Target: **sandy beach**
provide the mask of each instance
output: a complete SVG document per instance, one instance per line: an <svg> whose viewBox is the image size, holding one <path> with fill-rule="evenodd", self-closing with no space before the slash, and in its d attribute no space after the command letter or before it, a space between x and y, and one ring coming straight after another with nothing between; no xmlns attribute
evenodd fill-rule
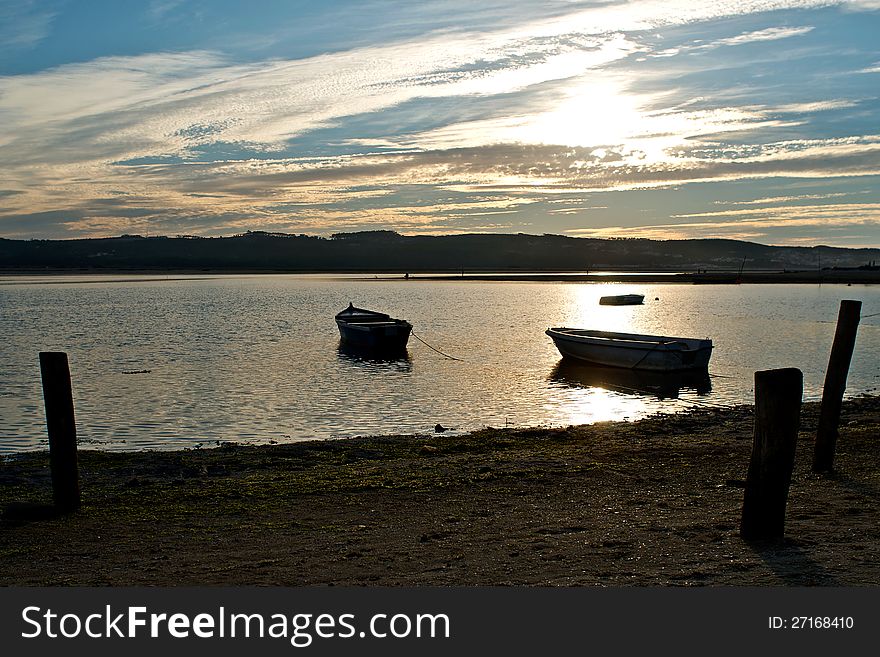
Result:
<svg viewBox="0 0 880 657"><path fill-rule="evenodd" d="M756 585L863 586L880 584L880 397L860 397L845 403L834 474L821 476L810 473L818 405L805 404L783 542L750 544L738 536L743 489L751 448L753 424L752 407L695 411L634 422L606 423L560 429L489 429L462 436L390 436L257 447L226 445L206 450L125 453L79 452L83 506L75 515L27 521L7 512L0 523L0 585L485 585L600 586ZM0 508L18 501L48 502L51 484L45 452L5 458L0 465Z"/></svg>

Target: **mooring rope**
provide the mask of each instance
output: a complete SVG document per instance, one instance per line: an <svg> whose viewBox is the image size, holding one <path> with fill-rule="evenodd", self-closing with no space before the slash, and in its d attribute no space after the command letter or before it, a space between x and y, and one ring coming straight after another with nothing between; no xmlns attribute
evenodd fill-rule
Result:
<svg viewBox="0 0 880 657"><path fill-rule="evenodd" d="M449 359L457 361L462 361L462 359L449 355L438 349L434 347L421 338L412 330L410 334L426 346L441 355Z"/></svg>
<svg viewBox="0 0 880 657"><path fill-rule="evenodd" d="M719 378L734 379L738 379L742 377L732 375L720 374L710 372L709 375L712 378Z"/></svg>
<svg viewBox="0 0 880 657"><path fill-rule="evenodd" d="M682 406L694 406L719 410L727 410L739 405L734 403L716 402L694 398L687 398L669 397L666 401L672 401ZM640 395L656 396L652 390L641 390L618 384L606 384L606 390ZM537 372L537 370L523 370L506 366L492 365L485 363L473 364L480 368L518 374L525 372ZM459 362L468 362L446 353L428 343L412 330L411 335L430 349L444 357ZM733 376L717 375L709 375L724 378L739 378Z"/></svg>
<svg viewBox="0 0 880 657"><path fill-rule="evenodd" d="M674 341L666 341L662 342L659 342L649 349L636 364L632 365L629 369L633 370L637 368L653 351L663 345L669 344ZM681 358L683 357L679 354L676 354Z"/></svg>

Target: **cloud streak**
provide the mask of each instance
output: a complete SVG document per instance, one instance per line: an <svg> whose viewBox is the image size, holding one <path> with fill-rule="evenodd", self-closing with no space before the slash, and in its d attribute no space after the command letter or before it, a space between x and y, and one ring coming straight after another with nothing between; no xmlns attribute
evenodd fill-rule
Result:
<svg viewBox="0 0 880 657"><path fill-rule="evenodd" d="M725 237L730 239L765 240L770 236L779 233L792 236L774 239L775 243L795 245L803 242L805 232L808 240L813 241L831 231L850 231L856 228L856 234L866 227L875 226L880 220L880 203L862 204L803 205L711 213L699 213L675 216L681 219L703 218L707 221L688 221L644 226L624 231L616 227L568 230L569 234L587 237L637 237L655 239L688 239L706 237ZM870 246L867 244L853 243L849 246Z"/></svg>
<svg viewBox="0 0 880 657"><path fill-rule="evenodd" d="M785 0L695 3L682 1L601 3L534 20L518 15L496 30L444 29L413 39L369 45L303 58L244 62L220 51L198 50L104 57L29 74L0 77L0 117L11 128L0 134L0 155L7 164L0 182L0 235L28 236L27 217L33 217L31 234L102 234L182 230L204 234L233 232L244 226L334 232L348 225L439 230L469 216L508 215L494 227L530 224L543 217L570 220L613 209L605 200L539 212L538 207L553 196L672 188L703 183L781 178L816 179L871 177L880 174L880 140L856 122L878 102L867 92L853 94L852 85L815 94L808 86L774 103L749 88L752 100L699 80L701 58L714 51L777 47L779 43L817 38L806 11L840 3ZM837 122L834 135L811 131L821 114ZM168 18L180 2L154 2L154 19ZM760 90L793 89L800 83L773 79ZM782 10L797 10L797 27L778 23ZM692 55L665 70L657 63L687 52ZM411 202L416 195L445 201L422 205ZM713 24L705 39L691 35ZM759 24L771 10L774 25ZM764 74L744 76L755 86ZM751 74L752 59L741 64ZM850 8L871 9L864 2Z"/></svg>
<svg viewBox="0 0 880 657"><path fill-rule="evenodd" d="M0 4L0 53L25 50L29 50L49 36L51 25L57 14L54 10L41 7L36 2L26 1L13 1Z"/></svg>

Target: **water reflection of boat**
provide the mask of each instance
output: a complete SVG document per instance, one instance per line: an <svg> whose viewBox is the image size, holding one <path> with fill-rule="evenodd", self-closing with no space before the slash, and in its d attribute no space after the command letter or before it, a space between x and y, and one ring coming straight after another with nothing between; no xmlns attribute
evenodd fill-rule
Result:
<svg viewBox="0 0 880 657"><path fill-rule="evenodd" d="M412 368L412 360L408 353L405 349L392 352L384 349L378 350L367 347L353 346L344 342L340 342L337 351L340 361L352 365L373 371L383 371L410 372Z"/></svg>
<svg viewBox="0 0 880 657"><path fill-rule="evenodd" d="M660 371L672 371L707 368L712 349L712 340L624 333L559 327L547 329L546 334L551 337L562 356L605 366Z"/></svg>
<svg viewBox="0 0 880 657"><path fill-rule="evenodd" d="M638 294L626 294L622 295L603 296L599 298L599 305L639 305L643 303L644 299L644 295Z"/></svg>
<svg viewBox="0 0 880 657"><path fill-rule="evenodd" d="M561 359L550 374L549 380L572 387L599 387L609 390L640 395L654 396L660 399L678 398L681 389L690 389L701 395L711 392L711 381L707 369L670 372L661 372L597 366L572 360Z"/></svg>
<svg viewBox="0 0 880 657"><path fill-rule="evenodd" d="M386 314L354 307L350 302L348 308L338 313L335 317L342 342L348 345L372 349L378 351L397 352L404 351L413 326L405 320L392 318Z"/></svg>

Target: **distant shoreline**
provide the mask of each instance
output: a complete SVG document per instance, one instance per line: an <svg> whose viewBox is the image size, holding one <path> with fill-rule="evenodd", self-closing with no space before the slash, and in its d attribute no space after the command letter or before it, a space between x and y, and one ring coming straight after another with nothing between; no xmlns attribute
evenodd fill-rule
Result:
<svg viewBox="0 0 880 657"><path fill-rule="evenodd" d="M236 275L275 275L354 276L369 280L394 281L471 281L496 282L655 283L708 284L880 284L880 270L836 269L817 271L746 271L700 270L696 272L654 272L623 271L592 274L582 272L548 271L517 272L511 271L440 272L366 271L330 271L275 269L144 269L94 269L72 268L44 269L0 269L0 277L77 276L129 276L186 277Z"/></svg>
<svg viewBox="0 0 880 657"><path fill-rule="evenodd" d="M842 270L831 270L820 272L744 272L740 274L733 272L677 273L653 273L621 272L601 274L572 274L552 273L510 274L504 273L498 274L430 275L414 275L409 278L419 280L518 281L557 282L597 282L708 284L776 284L809 283L848 284L880 284L880 271Z"/></svg>

